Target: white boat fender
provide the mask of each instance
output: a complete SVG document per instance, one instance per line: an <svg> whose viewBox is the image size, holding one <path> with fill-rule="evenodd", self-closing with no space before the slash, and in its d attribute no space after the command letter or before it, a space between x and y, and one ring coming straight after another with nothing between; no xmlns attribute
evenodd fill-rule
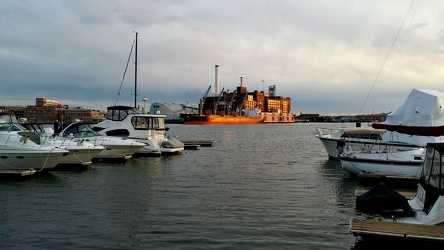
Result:
<svg viewBox="0 0 444 250"><path fill-rule="evenodd" d="M352 152L352 147L348 145L343 148L343 152L346 154L351 154Z"/></svg>

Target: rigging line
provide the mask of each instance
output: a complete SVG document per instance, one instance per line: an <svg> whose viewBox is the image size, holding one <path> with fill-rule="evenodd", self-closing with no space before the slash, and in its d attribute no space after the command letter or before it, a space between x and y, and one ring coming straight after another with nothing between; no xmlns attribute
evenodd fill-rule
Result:
<svg viewBox="0 0 444 250"><path fill-rule="evenodd" d="M379 71L375 79L369 92L366 97L362 106L359 112L360 115L367 101L370 94L373 89L376 82L390 54L403 26L406 20L414 2L416 1L414 0L413 0L411 5L400 27L390 48L387 54Z"/></svg>
<svg viewBox="0 0 444 250"><path fill-rule="evenodd" d="M397 55L399 55L404 43L408 33L410 29L415 16L421 2L420 0L418 4L419 5L417 5L412 17L403 39L397 53ZM378 104L383 92L392 72L396 61L396 56L391 68L390 69L381 91L376 102L375 108L373 109L372 113L375 113L376 105ZM410 7L411 9L415 0L412 2L412 6Z"/></svg>
<svg viewBox="0 0 444 250"><path fill-rule="evenodd" d="M134 46L136 39L137 38L134 38L133 43L131 47L131 48L127 62L123 75L120 86L116 99L115 105L117 105L118 99L119 96L122 88L123 83L128 67L131 57Z"/></svg>

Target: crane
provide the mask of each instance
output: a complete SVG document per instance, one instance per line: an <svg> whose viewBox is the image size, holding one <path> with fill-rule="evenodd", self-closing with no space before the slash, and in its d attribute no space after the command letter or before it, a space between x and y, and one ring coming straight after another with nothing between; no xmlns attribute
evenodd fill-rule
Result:
<svg viewBox="0 0 444 250"><path fill-rule="evenodd" d="M211 88L211 85L210 85L205 93L201 99L199 107L199 111L200 115L203 115L203 107L206 100L208 94Z"/></svg>

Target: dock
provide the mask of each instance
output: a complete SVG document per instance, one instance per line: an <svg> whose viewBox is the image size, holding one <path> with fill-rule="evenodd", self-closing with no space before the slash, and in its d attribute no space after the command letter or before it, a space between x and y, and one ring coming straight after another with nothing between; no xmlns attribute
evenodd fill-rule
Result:
<svg viewBox="0 0 444 250"><path fill-rule="evenodd" d="M28 176L32 175L36 173L36 170L32 169L28 170L0 170L0 175L5 176L10 176L21 177Z"/></svg>
<svg viewBox="0 0 444 250"><path fill-rule="evenodd" d="M401 223L395 222L383 221L372 219L362 219L354 218L350 220L349 230L354 236L369 237L388 237L400 239L420 240L424 240L437 242L444 243L444 226L435 226L416 224Z"/></svg>
<svg viewBox="0 0 444 250"><path fill-rule="evenodd" d="M400 191L394 190L403 196L407 199L410 199L415 197L416 193L417 192L401 191ZM359 196L367 192L368 191L370 190L368 189L359 189L355 190L355 196Z"/></svg>
<svg viewBox="0 0 444 250"><path fill-rule="evenodd" d="M215 145L216 141L214 140L179 140L184 144L184 148L187 149L198 149L201 147L212 147Z"/></svg>
<svg viewBox="0 0 444 250"><path fill-rule="evenodd" d="M359 178L368 179L373 179L378 180L382 179L397 180L416 181L419 181L420 177L418 176L399 175L388 174L380 173L359 173L358 176Z"/></svg>
<svg viewBox="0 0 444 250"><path fill-rule="evenodd" d="M416 187L417 183L419 183L420 177L418 176L401 175L397 175L381 173L359 173L357 177L360 182L365 185L375 184L376 183L383 182L387 184L391 184L388 186L399 186L412 187Z"/></svg>

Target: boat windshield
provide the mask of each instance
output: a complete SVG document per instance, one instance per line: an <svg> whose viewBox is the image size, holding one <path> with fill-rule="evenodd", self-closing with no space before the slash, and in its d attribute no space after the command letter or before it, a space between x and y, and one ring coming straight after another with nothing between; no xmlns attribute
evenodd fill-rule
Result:
<svg viewBox="0 0 444 250"><path fill-rule="evenodd" d="M110 120L118 121L122 121L123 120L129 115L139 114L141 113L137 108L131 107L120 106L118 107L113 107L109 108L105 117Z"/></svg>
<svg viewBox="0 0 444 250"><path fill-rule="evenodd" d="M100 136L100 134L92 130L92 128L87 124L83 124L77 127L68 127L63 133L65 136L71 134L73 134L74 138L83 138L87 137Z"/></svg>
<svg viewBox="0 0 444 250"><path fill-rule="evenodd" d="M155 117L137 116L133 116L131 120L132 126L137 130L149 130L147 129L161 130L165 129L165 125L164 118L162 117Z"/></svg>
<svg viewBox="0 0 444 250"><path fill-rule="evenodd" d="M0 131L24 131L27 129L25 128L19 124L9 123L3 123L1 124L0 125Z"/></svg>

